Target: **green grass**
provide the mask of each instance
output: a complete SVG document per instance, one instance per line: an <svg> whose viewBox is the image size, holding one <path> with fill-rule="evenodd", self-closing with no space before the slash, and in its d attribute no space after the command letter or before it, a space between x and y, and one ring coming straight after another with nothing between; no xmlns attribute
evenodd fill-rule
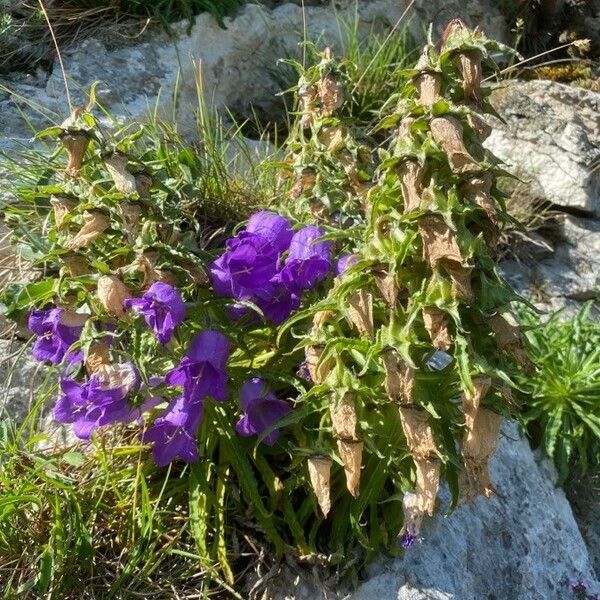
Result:
<svg viewBox="0 0 600 600"><path fill-rule="evenodd" d="M527 334L537 371L532 376L524 377L518 382L525 393L525 408L523 419L549 456L553 458L559 472L560 481L564 482L572 466L577 463L584 472L589 466L597 468L600 464L600 324L596 307L590 302L581 308L575 316L567 320L562 312L554 313L547 322L542 325L534 312L523 313L524 321L531 329Z"/></svg>

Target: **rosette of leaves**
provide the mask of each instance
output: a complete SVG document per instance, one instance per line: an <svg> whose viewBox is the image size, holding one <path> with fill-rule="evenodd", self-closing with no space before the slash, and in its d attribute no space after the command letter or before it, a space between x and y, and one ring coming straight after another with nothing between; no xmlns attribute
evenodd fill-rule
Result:
<svg viewBox="0 0 600 600"><path fill-rule="evenodd" d="M367 225L346 244L352 254L327 297L286 324L291 329L302 319L312 317L312 329L302 343L314 387L303 398L305 410L319 413L321 425L306 467L323 514L322 533L343 530L348 540L354 540L368 550L395 539L401 518L399 498L403 498L402 543L406 548L415 542L424 515L433 513L440 481L446 479L456 502L494 493L487 466L499 439L502 417L510 415L513 404L510 390L516 373L533 369L510 306L521 300L497 272L493 248L500 228L508 218L494 180L503 169L481 143L490 132L480 113L490 111L481 82L481 65L498 46L477 31L468 31L460 21L451 22L439 49L428 43L408 85L396 97L396 108L379 126L390 131L390 144L378 150L377 174L362 200Z"/></svg>

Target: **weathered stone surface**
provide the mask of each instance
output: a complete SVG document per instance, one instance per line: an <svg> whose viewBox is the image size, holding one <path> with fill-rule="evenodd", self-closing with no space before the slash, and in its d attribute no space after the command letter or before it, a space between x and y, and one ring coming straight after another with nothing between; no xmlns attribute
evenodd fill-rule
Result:
<svg viewBox="0 0 600 600"><path fill-rule="evenodd" d="M515 427L508 425L491 464L492 478L499 494L490 500L481 498L469 505L462 506L450 515L445 515L449 502L448 490L442 490L440 511L425 523L422 532L423 540L398 559L381 559L368 569L369 579L347 598L354 600L506 600L510 599L545 600L564 600L572 597L569 581L571 577L581 577L591 580L591 593L598 590L589 555L563 491L554 487L556 474L551 464L532 452L527 441L519 437ZM344 594L320 591L306 580L298 580L295 588L291 577L285 588L271 594L274 599L315 600L319 598L342 598Z"/></svg>
<svg viewBox="0 0 600 600"><path fill-rule="evenodd" d="M506 123L494 119L494 131L485 143L486 147L507 163L509 171L524 179L533 178L542 189L546 200L558 206L594 213L600 213L600 171L597 164L600 159L600 94L587 90L549 81L511 82L500 85L492 94L491 101Z"/></svg>

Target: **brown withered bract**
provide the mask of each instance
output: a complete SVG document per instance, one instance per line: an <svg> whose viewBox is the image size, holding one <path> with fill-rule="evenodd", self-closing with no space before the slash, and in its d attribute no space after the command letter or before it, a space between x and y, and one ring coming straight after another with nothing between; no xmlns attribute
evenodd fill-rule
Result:
<svg viewBox="0 0 600 600"><path fill-rule="evenodd" d="M291 199L295 200L300 197L304 193L310 193L316 182L316 171L312 168L304 168L302 171L300 176L291 189L289 194Z"/></svg>
<svg viewBox="0 0 600 600"><path fill-rule="evenodd" d="M123 306L124 301L132 296L128 288L117 276L111 275L106 275L99 278L97 284L97 295L100 302L108 314L120 318L125 318L125 310Z"/></svg>
<svg viewBox="0 0 600 600"><path fill-rule="evenodd" d="M75 179L79 177L84 158L90 139L87 133L82 132L65 132L60 136L60 140L68 155L68 163L65 169L65 173L70 177Z"/></svg>
<svg viewBox="0 0 600 600"><path fill-rule="evenodd" d="M448 315L443 311L435 307L427 306L422 309L424 325L431 339L433 347L439 350L447 351L452 345L452 339L448 327Z"/></svg>
<svg viewBox="0 0 600 600"><path fill-rule="evenodd" d="M150 195L150 191L153 183L152 177L144 173L140 173L135 176L136 188L138 195L142 198L146 198Z"/></svg>
<svg viewBox="0 0 600 600"><path fill-rule="evenodd" d="M471 111L467 116L466 119L469 126L473 131L477 137L480 142L485 141L491 134L493 130L492 126L488 124L486 120L481 116L475 112Z"/></svg>
<svg viewBox="0 0 600 600"><path fill-rule="evenodd" d="M423 258L433 266L437 266L441 262L451 262L462 264L463 260L462 256L454 231L450 228L441 215L435 214L428 214L419 218L419 231L421 235L423 243Z"/></svg>
<svg viewBox="0 0 600 600"><path fill-rule="evenodd" d="M90 375L98 370L102 366L111 363L109 346L104 342L98 341L92 343L89 348L85 361L86 370Z"/></svg>
<svg viewBox="0 0 600 600"><path fill-rule="evenodd" d="M357 497L359 493L360 482L362 461L363 445L363 441L349 441L338 439L337 442L338 451L343 462L347 488L350 493L353 497Z"/></svg>
<svg viewBox="0 0 600 600"><path fill-rule="evenodd" d="M159 257L159 253L147 251L137 256L130 266L143 274L143 280L141 285L142 289L146 289L154 283L160 281L174 286L177 282L177 276L172 272L156 268L156 263Z"/></svg>
<svg viewBox="0 0 600 600"><path fill-rule="evenodd" d="M435 102L441 98L440 93L443 79L441 73L428 71L424 71L414 77L413 81L419 97L419 103L426 107L431 107Z"/></svg>
<svg viewBox="0 0 600 600"><path fill-rule="evenodd" d="M405 405L412 404L413 400L413 392L415 376L414 369L405 363L395 351L391 349L382 353L382 357L385 371L385 378L384 385L389 399Z"/></svg>
<svg viewBox="0 0 600 600"><path fill-rule="evenodd" d="M404 202L404 207L403 212L408 213L419 209L421 202L422 184L422 180L425 169L416 160L404 160L397 166L395 170L400 180Z"/></svg>
<svg viewBox="0 0 600 600"><path fill-rule="evenodd" d="M476 159L468 152L463 139L463 129L462 124L457 118L450 116L443 116L431 119L430 124L431 133L433 138L439 145L447 156L451 169L457 173L462 173L481 170Z"/></svg>
<svg viewBox="0 0 600 600"><path fill-rule="evenodd" d="M429 415L425 410L411 406L404 405L399 408L401 424L404 432L411 455L415 461L420 460L426 460L439 456L439 451L435 442L432 429L429 423Z"/></svg>
<svg viewBox="0 0 600 600"><path fill-rule="evenodd" d="M297 93L299 100L299 108L302 114L301 121L301 125L303 128L307 128L311 127L314 121L318 98L317 89L313 86L308 87L300 87Z"/></svg>
<svg viewBox="0 0 600 600"><path fill-rule="evenodd" d="M467 51L458 52L454 60L455 65L460 73L462 78L463 96L466 101L473 101L477 103L481 103L481 79L483 54L480 50L475 49Z"/></svg>
<svg viewBox="0 0 600 600"><path fill-rule="evenodd" d="M128 163L128 159L125 155L115 152L104 158L104 163L106 168L114 182L116 189L121 193L125 195L130 195L137 192L136 177L127 169Z"/></svg>
<svg viewBox="0 0 600 600"><path fill-rule="evenodd" d="M339 83L330 75L327 75L317 82L317 91L321 106L321 114L324 116L331 116L334 112L334 111L342 106L344 101L343 86Z"/></svg>
<svg viewBox="0 0 600 600"><path fill-rule="evenodd" d="M498 225L498 219L497 212L490 194L491 187L493 182L493 177L491 172L485 172L469 178L464 185L464 190L465 196L468 200L481 208L494 226Z"/></svg>
<svg viewBox="0 0 600 600"><path fill-rule="evenodd" d="M135 235L142 211L141 206L137 203L125 201L119 204L118 207L118 211L122 219L125 232L131 240Z"/></svg>
<svg viewBox="0 0 600 600"><path fill-rule="evenodd" d="M76 207L78 203L75 199L62 196L54 196L53 194L50 198L50 203L53 208L54 217L56 226L60 229L63 225L66 216Z"/></svg>
<svg viewBox="0 0 600 600"><path fill-rule="evenodd" d="M398 301L399 291L394 279L393 275L382 270L374 269L373 274L376 285L383 299L388 306L388 307L393 308Z"/></svg>
<svg viewBox="0 0 600 600"><path fill-rule="evenodd" d="M75 250L87 247L105 231L109 227L110 223L109 217L99 211L83 212L84 223L80 230L65 244L68 249Z"/></svg>
<svg viewBox="0 0 600 600"><path fill-rule="evenodd" d="M335 366L335 360L331 358L321 362L320 360L324 349L324 345L317 345L315 346L307 346L305 349L305 359L312 381L316 384L322 384Z"/></svg>
<svg viewBox="0 0 600 600"><path fill-rule="evenodd" d="M361 288L349 296L348 301L348 314L351 321L361 334L366 336L373 337L374 331L373 308L373 298L371 293L367 290Z"/></svg>
<svg viewBox="0 0 600 600"><path fill-rule="evenodd" d="M74 253L69 253L60 256L60 258L68 270L71 276L76 277L88 274L91 272L89 264L87 260L83 255Z"/></svg>
<svg viewBox="0 0 600 600"><path fill-rule="evenodd" d="M329 406L332 423L333 431L336 437L342 439L349 441L357 441L357 429L358 421L356 412L355 399L354 394L348 392L339 400L332 394L329 399Z"/></svg>
<svg viewBox="0 0 600 600"><path fill-rule="evenodd" d="M335 154L344 144L345 131L342 126L325 126L320 128L318 135L318 141L326 147L328 152Z"/></svg>
<svg viewBox="0 0 600 600"><path fill-rule="evenodd" d="M310 457L307 462L310 481L318 503L325 518L331 510L330 485L332 460L325 457Z"/></svg>
<svg viewBox="0 0 600 600"><path fill-rule="evenodd" d="M487 322L495 335L496 342L499 348L514 358L517 363L527 372L533 372L535 367L523 347L521 333L519 327L512 325L500 315L495 315L488 318Z"/></svg>

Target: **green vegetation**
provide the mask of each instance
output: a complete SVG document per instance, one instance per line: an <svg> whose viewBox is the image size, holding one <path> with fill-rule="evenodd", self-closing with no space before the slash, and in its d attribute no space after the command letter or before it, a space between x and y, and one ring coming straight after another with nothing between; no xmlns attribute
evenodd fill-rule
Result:
<svg viewBox="0 0 600 600"><path fill-rule="evenodd" d="M518 382L525 394L525 410L522 417L549 456L553 458L559 473L560 481L564 482L571 468L576 465L584 471L589 467L597 469L600 464L600 344L600 325L596 307L589 301L573 318L565 319L563 312L557 312L544 324L534 312L523 312L523 322L528 327L527 336L532 356L538 370L530 376L519 378Z"/></svg>

